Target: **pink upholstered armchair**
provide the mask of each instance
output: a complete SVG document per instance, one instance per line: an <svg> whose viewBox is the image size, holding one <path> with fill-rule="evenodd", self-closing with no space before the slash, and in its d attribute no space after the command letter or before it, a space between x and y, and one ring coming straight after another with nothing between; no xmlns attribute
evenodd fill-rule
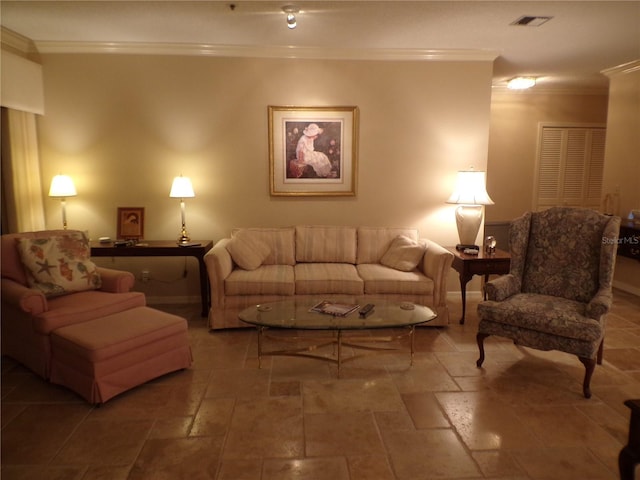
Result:
<svg viewBox="0 0 640 480"><path fill-rule="evenodd" d="M512 222L510 229L511 266L509 274L487 283L485 288L489 300L478 305L479 322L477 338L480 355L476 365L481 366L484 360L484 339L492 334L512 339L516 344L542 350L557 350L576 355L586 368L582 392L587 399L591 396L590 381L596 365L602 363L603 344L605 331L605 317L612 303L612 281L620 222L620 218L603 215L588 209L558 207L539 212L528 213Z"/></svg>
<svg viewBox="0 0 640 480"><path fill-rule="evenodd" d="M1 242L1 326L2 354L13 358L44 378L49 379L51 353L49 336L52 331L63 326L83 322L144 305L145 297L143 293L130 291L135 283L132 273L97 267L87 273L86 266L90 250L88 240L83 232L71 230L52 230L2 235ZM30 260L28 254L33 255L33 264L41 266L38 270L45 273L56 265L66 278L71 279L74 274L70 270L79 264L80 270L76 272L85 284L80 291L68 291L51 282L34 286L34 277L29 268ZM74 262L59 255L47 259L45 247L50 243L62 242L73 251L73 255L84 258L86 262Z"/></svg>

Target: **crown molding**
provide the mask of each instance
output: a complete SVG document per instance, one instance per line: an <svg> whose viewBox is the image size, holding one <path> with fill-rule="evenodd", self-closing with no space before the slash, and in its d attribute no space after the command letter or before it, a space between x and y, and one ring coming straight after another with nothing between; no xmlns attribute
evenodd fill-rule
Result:
<svg viewBox="0 0 640 480"><path fill-rule="evenodd" d="M609 77L627 74L635 72L640 70L640 59L636 60L621 65L606 69L601 71L601 73Z"/></svg>
<svg viewBox="0 0 640 480"><path fill-rule="evenodd" d="M609 91L608 87L576 87L558 86L556 87L549 85L544 86L538 85L529 89L523 90L512 90L502 85L492 85L492 92L493 94L517 96L518 95L608 95Z"/></svg>
<svg viewBox="0 0 640 480"><path fill-rule="evenodd" d="M32 40L1 25L0 29L2 49L13 53L27 59L38 62L40 60L37 48Z"/></svg>
<svg viewBox="0 0 640 480"><path fill-rule="evenodd" d="M283 46L256 46L165 43L108 42L36 42L37 50L43 54L124 54L206 56L311 59L356 60L436 61L493 61L499 56L499 52L491 50L469 49L363 49Z"/></svg>

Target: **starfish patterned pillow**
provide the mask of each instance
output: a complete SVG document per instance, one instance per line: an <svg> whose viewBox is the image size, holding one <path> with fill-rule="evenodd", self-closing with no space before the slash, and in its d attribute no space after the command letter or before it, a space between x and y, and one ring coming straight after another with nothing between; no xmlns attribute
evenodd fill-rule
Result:
<svg viewBox="0 0 640 480"><path fill-rule="evenodd" d="M48 297L58 296L81 291L101 288L101 278L96 269L96 265L90 260L90 248L87 236L81 232L70 232L62 235L45 238L18 238L18 249L22 262L26 269L28 285L41 291Z"/></svg>

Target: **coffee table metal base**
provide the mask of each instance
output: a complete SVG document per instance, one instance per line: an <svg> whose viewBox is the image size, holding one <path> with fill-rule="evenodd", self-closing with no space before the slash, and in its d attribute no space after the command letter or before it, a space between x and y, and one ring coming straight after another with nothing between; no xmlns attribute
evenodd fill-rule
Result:
<svg viewBox="0 0 640 480"><path fill-rule="evenodd" d="M259 368L262 368L262 356L296 356L310 358L329 362L337 365L337 376L340 377L341 364L374 354L382 354L400 350L399 348L378 346L373 344L390 343L409 337L410 341L410 365L413 365L414 351L415 325L405 327L406 332L400 334L380 336L359 336L349 335L343 340L343 330L335 330L333 336L319 338L317 343L297 348L264 351L263 346L263 339L267 338L283 342L296 342L313 340L312 336L274 336L267 333L268 327L258 326L258 360ZM343 359L342 352L344 346L368 351L371 353L351 356ZM334 345L333 357L311 353L323 347Z"/></svg>

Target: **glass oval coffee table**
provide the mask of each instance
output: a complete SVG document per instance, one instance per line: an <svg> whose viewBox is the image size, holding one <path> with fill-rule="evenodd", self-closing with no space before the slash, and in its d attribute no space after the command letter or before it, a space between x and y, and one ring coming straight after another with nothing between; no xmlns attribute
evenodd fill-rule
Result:
<svg viewBox="0 0 640 480"><path fill-rule="evenodd" d="M394 302L379 298L340 297L312 298L307 297L255 305L240 312L239 319L258 328L258 358L260 368L263 355L281 355L302 356L336 363L339 377L342 363L360 358L363 354L342 358L342 351L344 346L376 353L383 353L399 349L381 345L409 336L410 340L410 364L413 365L415 326L429 322L438 316L428 307L406 302ZM304 346L296 346L286 349L264 351L263 346L264 337L280 341L312 343ZM332 336L304 334L304 336L284 335L273 336L266 332L270 329L281 329L307 331L314 330L330 332ZM342 317L337 314L321 313L311 310L321 302L327 302L331 305L324 310L341 312L355 306L355 310ZM327 345L334 345L334 350L331 356L312 353ZM359 311L368 303L375 304L372 312L366 316L360 316ZM389 330L403 328L403 333L387 332L387 335L378 334L378 330ZM369 330L368 335L358 335L353 333L357 330ZM350 332L344 339L342 333Z"/></svg>

